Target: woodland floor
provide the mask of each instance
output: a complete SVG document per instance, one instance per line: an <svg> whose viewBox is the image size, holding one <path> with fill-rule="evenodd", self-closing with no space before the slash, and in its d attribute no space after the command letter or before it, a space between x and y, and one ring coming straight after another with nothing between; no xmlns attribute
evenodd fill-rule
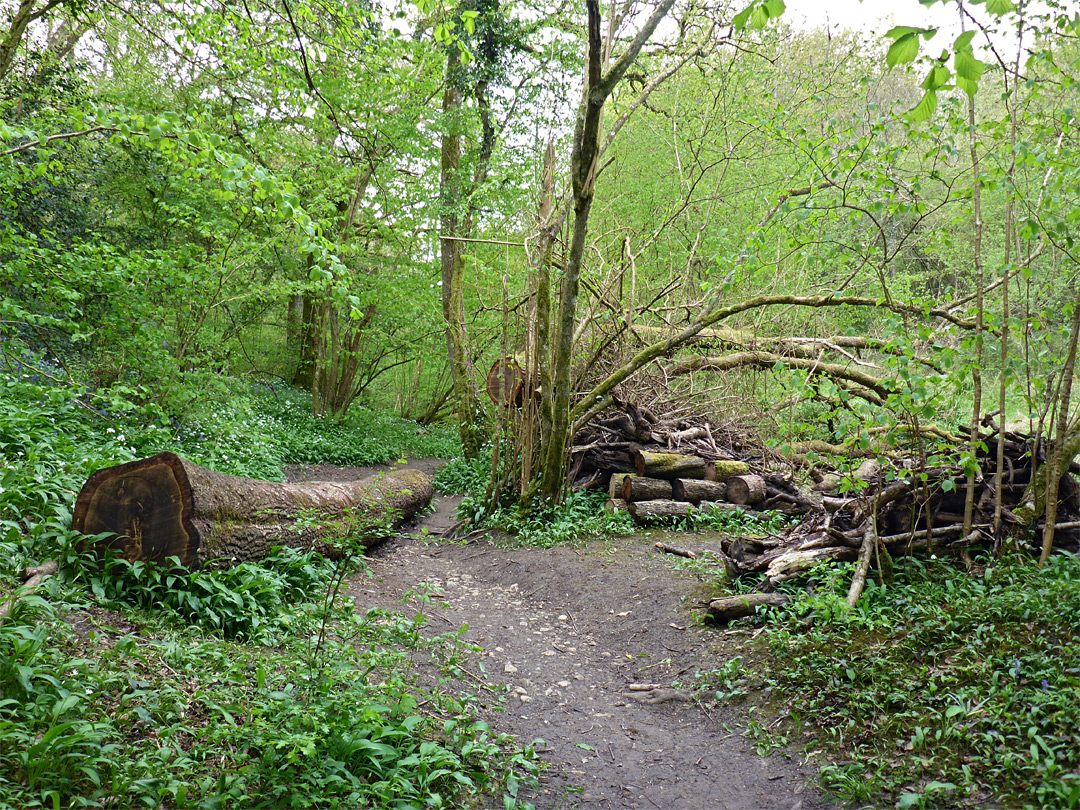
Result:
<svg viewBox="0 0 1080 810"><path fill-rule="evenodd" d="M434 512L402 536L373 551L369 571L350 585L358 610L377 606L411 616L423 609L432 635L468 626L464 638L483 650L469 653L464 666L475 674L482 716L496 732L511 734L521 745L540 738L537 748L546 764L539 787L521 795L539 810L660 808L666 810L804 810L831 807L814 787L815 765L801 765L798 752L760 757L743 733L753 701L727 706L696 699L685 687L693 685L695 672L715 669L735 655L745 655L746 634L730 634L700 625L692 611L707 596L704 583L652 548L657 537L643 535L550 549L520 547L488 537L457 543L438 537L452 522L457 499L435 495ZM370 473L370 469L307 466L289 469L289 480L344 479ZM683 684L684 690L629 691L629 684ZM408 466L432 472L438 460L417 460ZM427 592L427 600L405 595Z"/></svg>

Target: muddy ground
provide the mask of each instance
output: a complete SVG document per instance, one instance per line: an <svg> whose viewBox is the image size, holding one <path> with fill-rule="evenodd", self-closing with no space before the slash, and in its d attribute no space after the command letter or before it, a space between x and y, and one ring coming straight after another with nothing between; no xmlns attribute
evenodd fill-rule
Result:
<svg viewBox="0 0 1080 810"><path fill-rule="evenodd" d="M372 552L369 573L350 585L358 610L376 606L413 616L422 609L433 634L468 626L464 638L483 649L466 660L466 666L485 687L479 690L486 719L496 731L510 733L523 745L537 738L546 767L539 787L522 796L541 810L612 810L644 808L675 810L805 810L830 806L813 786L817 768L792 751L761 758L745 735L748 702L719 706L710 691L694 690L696 672L713 670L741 652L747 636L702 626L696 617L708 587L676 559L654 551L655 536L644 535L549 549L518 547L507 539L476 537L455 543L440 536L454 521L452 512L459 499L435 496L435 511L405 534ZM290 480L348 478L370 471L320 466L290 469ZM420 459L407 465L433 472L440 462Z"/></svg>

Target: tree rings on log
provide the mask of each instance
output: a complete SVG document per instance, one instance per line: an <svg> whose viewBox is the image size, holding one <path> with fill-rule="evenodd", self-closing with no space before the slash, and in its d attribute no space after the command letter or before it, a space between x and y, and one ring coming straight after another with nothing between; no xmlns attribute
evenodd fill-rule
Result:
<svg viewBox="0 0 1080 810"><path fill-rule="evenodd" d="M494 362L487 376L486 387L488 395L495 404L505 407L518 407L522 406L525 380L524 372L514 357L505 357Z"/></svg>
<svg viewBox="0 0 1080 810"><path fill-rule="evenodd" d="M609 498L623 500L623 488L625 479L633 475L630 473L614 473L610 475L609 484Z"/></svg>
<svg viewBox="0 0 1080 810"><path fill-rule="evenodd" d="M677 500L698 503L702 501L720 501L726 497L726 486L724 482L692 479L674 479L671 483L672 497Z"/></svg>
<svg viewBox="0 0 1080 810"><path fill-rule="evenodd" d="M670 481L639 476L628 475L623 478L623 484L621 497L628 502L664 499L671 499L673 488Z"/></svg>
<svg viewBox="0 0 1080 810"><path fill-rule="evenodd" d="M615 514L616 513L628 511L628 504L623 498L610 498L605 504L605 510L609 513Z"/></svg>
<svg viewBox="0 0 1080 810"><path fill-rule="evenodd" d="M332 557L340 552L327 535L352 527L361 532L361 546L370 547L386 536L370 527L400 523L412 518L432 497L431 479L423 473L407 470L350 482L312 482L285 484L222 474L204 468L171 453L163 454L94 472L83 486L75 505L72 528L86 535L108 534L102 547L111 548L130 561L145 560L163 563L175 556L183 565L213 561L225 565L264 558L275 545L314 550Z"/></svg>
<svg viewBox="0 0 1080 810"><path fill-rule="evenodd" d="M766 483L762 477L752 474L734 476L726 480L726 497L732 503L741 505L758 503L764 500L766 496Z"/></svg>

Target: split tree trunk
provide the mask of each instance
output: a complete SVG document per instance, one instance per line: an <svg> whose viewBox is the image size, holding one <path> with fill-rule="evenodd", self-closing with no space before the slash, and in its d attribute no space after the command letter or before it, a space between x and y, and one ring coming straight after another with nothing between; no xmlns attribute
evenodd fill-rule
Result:
<svg viewBox="0 0 1080 810"><path fill-rule="evenodd" d="M175 556L185 565L212 562L221 566L264 558L274 546L313 549L333 558L340 552L326 537L345 523L362 529L405 522L431 501L433 484L428 476L412 469L349 482L313 482L284 484L216 473L168 452L97 471L86 481L75 504L72 528L86 535L110 534L100 544L116 549L125 559L164 562ZM386 537L385 531L370 530L361 543L367 549Z"/></svg>

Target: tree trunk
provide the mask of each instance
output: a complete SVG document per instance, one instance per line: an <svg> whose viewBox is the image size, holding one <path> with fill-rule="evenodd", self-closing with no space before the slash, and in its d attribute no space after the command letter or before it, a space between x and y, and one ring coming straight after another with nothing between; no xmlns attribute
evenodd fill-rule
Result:
<svg viewBox="0 0 1080 810"><path fill-rule="evenodd" d="M726 489L727 499L732 503L741 505L759 503L765 499L767 489L765 481L760 476L749 474L729 478L726 482Z"/></svg>
<svg viewBox="0 0 1080 810"><path fill-rule="evenodd" d="M970 138L970 152L972 164L973 192L972 201L974 220L974 238L973 253L975 273L976 300L975 325L975 357L971 367L973 390L972 416L969 424L970 438L969 450L971 461L966 482L964 514L964 537L971 533L975 501L977 458L980 444L979 429L981 414L982 386L981 368L983 360L984 302L984 275L982 251L983 222L981 200L981 177L974 95L968 95L968 119ZM1000 417L1004 425L1006 416L1003 412Z"/></svg>
<svg viewBox="0 0 1080 810"><path fill-rule="evenodd" d="M129 561L144 560L162 563L175 556L185 565L212 562L220 566L261 559L276 545L315 550L333 558L340 552L331 541L334 533L353 528L365 532L360 544L369 548L386 537L385 525L397 525L412 518L432 497L431 479L423 473L409 470L348 482L277 483L217 473L167 452L149 458L99 470L86 481L75 504L72 528L86 535L111 534L95 541L100 548L113 548Z"/></svg>
<svg viewBox="0 0 1080 810"><path fill-rule="evenodd" d="M672 498L672 485L670 481L637 476L623 476L622 498L629 502Z"/></svg>
<svg viewBox="0 0 1080 810"><path fill-rule="evenodd" d="M673 497L677 500L698 503L702 501L723 501L726 496L726 483L703 480L687 479L675 479L672 483Z"/></svg>
<svg viewBox="0 0 1080 810"><path fill-rule="evenodd" d="M571 174L574 214L573 226L561 290L552 357L552 427L545 440L541 494L552 500L559 498L565 485L567 458L573 420L571 413L571 371L573 355L573 338L577 317L577 301L589 218L594 196L604 108L608 98L636 59L641 49L674 4L674 0L662 0L615 63L605 72L602 40L600 31L601 13L599 0L586 0L587 26L586 79L581 106L578 111L571 157Z"/></svg>
<svg viewBox="0 0 1080 810"><path fill-rule="evenodd" d="M1055 437L1047 464L1049 468L1047 478L1045 520L1039 564L1044 565L1053 547L1061 479L1067 471L1075 454L1074 443L1070 441L1070 423L1069 414L1080 327L1080 300L1076 300L1075 287L1072 291L1074 300L1068 352L1061 376L1061 388L1057 405L1058 410Z"/></svg>
<svg viewBox="0 0 1080 810"><path fill-rule="evenodd" d="M312 390L314 381L316 357L316 328L315 324L316 310L314 295L309 290L299 295L300 301L300 320L298 330L298 350L299 354L297 366L292 381L294 387L304 390Z"/></svg>

